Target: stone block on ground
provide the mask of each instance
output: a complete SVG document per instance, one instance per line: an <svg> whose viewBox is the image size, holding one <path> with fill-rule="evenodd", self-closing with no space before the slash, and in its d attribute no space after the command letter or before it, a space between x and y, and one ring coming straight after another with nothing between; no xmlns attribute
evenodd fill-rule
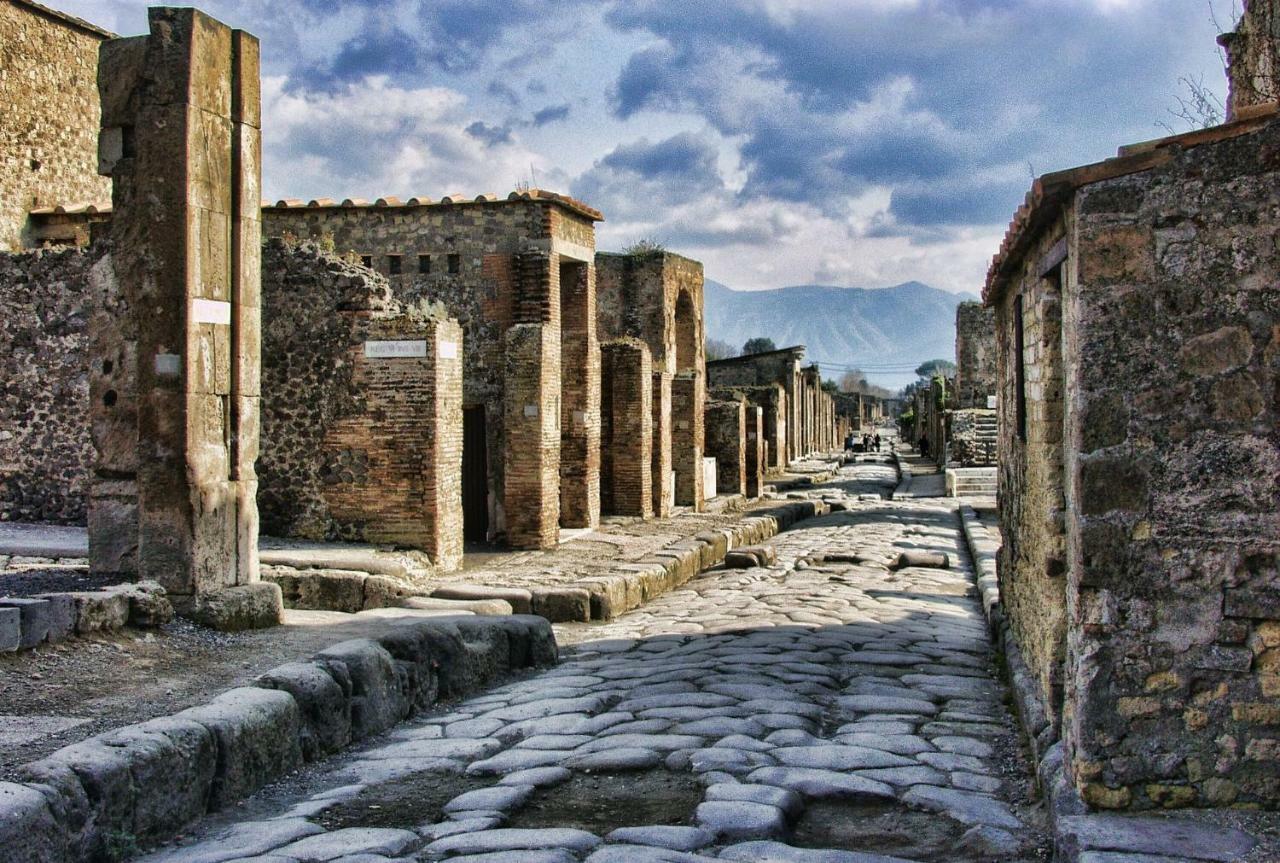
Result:
<svg viewBox="0 0 1280 863"><path fill-rule="evenodd" d="M950 568L950 558L946 553L920 550L910 550L901 552L889 567L895 570L911 567L920 567L946 569Z"/></svg>
<svg viewBox="0 0 1280 863"><path fill-rule="evenodd" d="M283 603L280 586L267 582L258 582L186 596L169 596L175 610L202 625L220 631L241 631L274 627L282 621Z"/></svg>
<svg viewBox="0 0 1280 863"><path fill-rule="evenodd" d="M48 631L45 639L50 643L61 642L75 633L76 615L75 600L69 593L52 593L39 595L35 598L49 601L48 620Z"/></svg>
<svg viewBox="0 0 1280 863"><path fill-rule="evenodd" d="M532 591L532 614L544 617L552 622L583 622L591 620L591 597L588 591L579 587L557 587L555 588L537 588Z"/></svg>
<svg viewBox="0 0 1280 863"><path fill-rule="evenodd" d="M459 599L448 599L431 596L408 596L399 603L400 607L415 609L425 611L436 611L449 614L503 615L512 613L512 605L505 600L496 598L467 600Z"/></svg>
<svg viewBox="0 0 1280 863"><path fill-rule="evenodd" d="M159 627L171 621L174 615L174 609L168 599L165 591L158 583L147 581L124 587L120 589L128 599L128 624L135 627L146 628Z"/></svg>
<svg viewBox="0 0 1280 863"><path fill-rule="evenodd" d="M129 601L127 596L117 591L89 591L71 593L76 608L76 633L82 635L93 632L118 630L127 624L129 612Z"/></svg>
<svg viewBox="0 0 1280 863"><path fill-rule="evenodd" d="M293 607L312 610L327 610L351 613L359 612L365 607L364 601L366 573L357 571L333 569L314 569L300 571L297 576L297 595L293 602Z"/></svg>
<svg viewBox="0 0 1280 863"><path fill-rule="evenodd" d="M20 613L20 649L29 649L43 642L48 636L52 614L51 603L44 599L6 597L0 599L0 607L16 608Z"/></svg>
<svg viewBox="0 0 1280 863"><path fill-rule="evenodd" d="M54 816L43 794L28 785L0 781L0 863L59 863L70 858L68 838Z"/></svg>
<svg viewBox="0 0 1280 863"><path fill-rule="evenodd" d="M1103 815L1084 815L1059 818L1055 824L1059 849L1069 860L1088 851L1104 851L1156 855L1174 853L1183 858L1224 863L1245 859L1258 842L1254 838L1240 830L1196 821Z"/></svg>
<svg viewBox="0 0 1280 863"><path fill-rule="evenodd" d="M216 811L250 795L266 784L299 768L303 762L300 744L300 719L296 701L286 692L246 687L231 690L220 695L208 704L182 711L173 718L199 722L214 734L218 748L218 770L213 782L209 799L209 811Z"/></svg>
<svg viewBox="0 0 1280 863"><path fill-rule="evenodd" d="M0 653L17 651L21 642L21 611L14 607L0 607Z"/></svg>

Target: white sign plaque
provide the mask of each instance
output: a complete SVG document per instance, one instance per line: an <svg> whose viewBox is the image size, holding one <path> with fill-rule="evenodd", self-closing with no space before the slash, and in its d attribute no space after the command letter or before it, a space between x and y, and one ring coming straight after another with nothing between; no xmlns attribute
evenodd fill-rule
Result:
<svg viewBox="0 0 1280 863"><path fill-rule="evenodd" d="M524 405L524 417L537 417L539 413L539 409L537 405Z"/></svg>
<svg viewBox="0 0 1280 863"><path fill-rule="evenodd" d="M458 343L451 341L443 341L439 343L438 356L441 359L457 359Z"/></svg>
<svg viewBox="0 0 1280 863"><path fill-rule="evenodd" d="M155 374L163 376L176 376L180 374L180 355L171 353L162 353L155 355L154 362Z"/></svg>
<svg viewBox="0 0 1280 863"><path fill-rule="evenodd" d="M997 409L997 397L993 395L987 397L987 409Z"/></svg>
<svg viewBox="0 0 1280 863"><path fill-rule="evenodd" d="M231 325L231 305L228 301L194 298L192 304L192 315L195 322L219 325Z"/></svg>
<svg viewBox="0 0 1280 863"><path fill-rule="evenodd" d="M427 354L427 342L423 340L381 340L381 341L365 341L365 357L371 359L418 358L425 358Z"/></svg>

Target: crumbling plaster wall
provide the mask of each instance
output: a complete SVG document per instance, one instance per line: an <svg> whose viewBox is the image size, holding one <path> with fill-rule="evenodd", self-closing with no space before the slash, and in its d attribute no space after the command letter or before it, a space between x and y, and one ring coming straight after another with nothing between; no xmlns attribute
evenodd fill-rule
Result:
<svg viewBox="0 0 1280 863"><path fill-rule="evenodd" d="M987 397L996 394L996 344L994 311L977 302L964 302L957 305L956 322L956 364L954 409L988 409Z"/></svg>
<svg viewBox="0 0 1280 863"><path fill-rule="evenodd" d="M109 34L85 23L14 0L0 3L0 109L0 250L19 250L31 240L27 214L33 208L84 201L102 201L111 198L110 180L97 174L97 145L100 114L97 74L99 45Z"/></svg>

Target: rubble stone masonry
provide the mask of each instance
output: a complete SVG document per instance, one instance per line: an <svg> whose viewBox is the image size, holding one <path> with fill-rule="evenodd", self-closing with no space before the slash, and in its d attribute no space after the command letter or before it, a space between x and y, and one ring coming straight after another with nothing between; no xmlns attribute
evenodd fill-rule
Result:
<svg viewBox="0 0 1280 863"><path fill-rule="evenodd" d="M739 398L732 401L707 401L705 411L707 455L716 459L716 475L717 493L723 495L745 495L747 490L746 457L746 408L744 399Z"/></svg>
<svg viewBox="0 0 1280 863"><path fill-rule="evenodd" d="M1228 60L1229 94L1227 106L1228 120L1237 117L1251 108L1276 100L1280 93L1277 76L1280 71L1280 55L1276 52L1280 41L1280 3L1275 0L1245 0L1244 13L1236 30L1219 36L1219 43L1226 49Z"/></svg>
<svg viewBox="0 0 1280 863"><path fill-rule="evenodd" d="M85 525L88 476L94 457L89 433L87 327L90 306L86 288L89 270L101 255L76 249L0 254L0 521L29 521Z"/></svg>
<svg viewBox="0 0 1280 863"><path fill-rule="evenodd" d="M996 341L994 311L977 302L964 302L957 305L956 322L956 364L954 409L988 409L987 397L996 394Z"/></svg>
<svg viewBox="0 0 1280 863"><path fill-rule="evenodd" d="M17 251L29 243L28 211L36 208L73 202L107 200L111 194L110 180L97 174L97 142L100 113L97 80L99 46L110 34L85 22L22 0L0 0L0 105L5 106L0 113L0 250Z"/></svg>
<svg viewBox="0 0 1280 863"><path fill-rule="evenodd" d="M271 395L264 403L259 502L263 532L278 536L397 544L424 550L443 570L455 567L462 555L461 492L461 380L462 334L456 322L441 318L438 310L398 304L382 276L309 246L289 246L274 240L265 249L263 267L263 389Z"/></svg>

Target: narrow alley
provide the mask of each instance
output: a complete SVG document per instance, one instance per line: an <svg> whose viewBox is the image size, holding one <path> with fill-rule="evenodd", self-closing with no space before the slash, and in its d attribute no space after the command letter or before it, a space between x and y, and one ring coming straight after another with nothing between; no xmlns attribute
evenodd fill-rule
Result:
<svg viewBox="0 0 1280 863"><path fill-rule="evenodd" d="M834 502L832 511L776 537L777 563L750 569L717 568L614 622L557 626L561 664L407 724L379 740L269 788L234 811L210 819L182 844L145 858L150 863L433 860L539 863L736 860L865 863L1048 859L1036 811L1030 807L1029 769L1018 749L952 500L889 501L897 471L879 456L868 456L807 493Z"/></svg>

